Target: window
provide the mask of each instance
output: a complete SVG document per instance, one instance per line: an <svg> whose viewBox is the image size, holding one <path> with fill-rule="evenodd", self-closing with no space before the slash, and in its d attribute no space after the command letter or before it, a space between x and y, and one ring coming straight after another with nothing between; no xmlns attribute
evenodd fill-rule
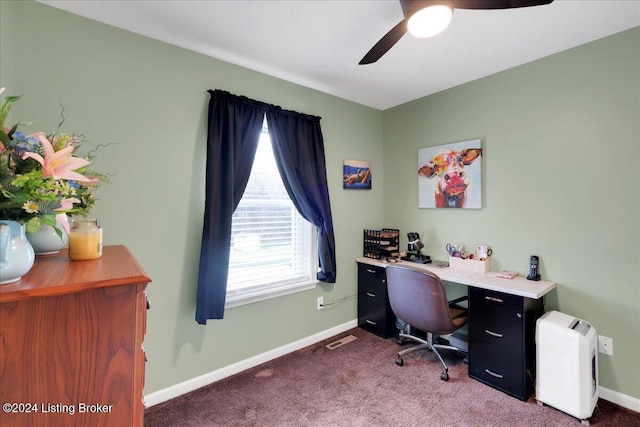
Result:
<svg viewBox="0 0 640 427"><path fill-rule="evenodd" d="M248 184L241 200L232 217L232 227L228 283L227 284L226 308L237 306L313 288L317 281L317 254L315 228L299 214L286 192L278 171L265 121Z"/></svg>

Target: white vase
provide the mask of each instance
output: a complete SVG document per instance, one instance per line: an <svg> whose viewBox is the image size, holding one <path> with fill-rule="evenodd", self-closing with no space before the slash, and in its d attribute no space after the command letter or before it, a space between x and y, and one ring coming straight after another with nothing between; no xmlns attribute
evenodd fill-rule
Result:
<svg viewBox="0 0 640 427"><path fill-rule="evenodd" d="M57 229L62 232L62 237L58 235L54 227L47 225L42 225L38 231L34 233L27 233L26 235L34 250L36 255L41 255L57 253L64 247L65 247L68 241L68 236L64 228L58 224Z"/></svg>
<svg viewBox="0 0 640 427"><path fill-rule="evenodd" d="M33 248L27 239L25 233L25 226L14 220L0 220L0 285L16 282L32 268L35 260L35 254Z"/></svg>

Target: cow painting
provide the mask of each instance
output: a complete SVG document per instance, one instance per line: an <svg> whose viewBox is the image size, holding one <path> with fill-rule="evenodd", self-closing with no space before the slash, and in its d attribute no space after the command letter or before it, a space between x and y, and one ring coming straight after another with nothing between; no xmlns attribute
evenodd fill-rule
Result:
<svg viewBox="0 0 640 427"><path fill-rule="evenodd" d="M432 148L428 158L423 155L419 167L418 173L421 182L425 179L432 182L430 191L421 188L421 200L420 207L450 208L481 207L480 188L481 184L480 163L480 158L482 151L478 142L477 146L455 148L453 143L443 147L435 147L436 151ZM468 205L468 194L469 190L474 190L474 200ZM470 166L475 162L478 162L475 166ZM428 191L432 194L423 194ZM430 197L431 201L426 199Z"/></svg>

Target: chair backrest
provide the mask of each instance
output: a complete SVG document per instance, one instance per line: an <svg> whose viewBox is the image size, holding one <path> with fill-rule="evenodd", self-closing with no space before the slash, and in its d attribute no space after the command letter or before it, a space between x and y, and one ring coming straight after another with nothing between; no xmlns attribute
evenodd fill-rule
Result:
<svg viewBox="0 0 640 427"><path fill-rule="evenodd" d="M442 282L438 276L428 271L402 266L387 266L386 270L388 297L392 309L397 316L412 326L420 330L437 334L450 334L459 328L452 323L447 296Z"/></svg>

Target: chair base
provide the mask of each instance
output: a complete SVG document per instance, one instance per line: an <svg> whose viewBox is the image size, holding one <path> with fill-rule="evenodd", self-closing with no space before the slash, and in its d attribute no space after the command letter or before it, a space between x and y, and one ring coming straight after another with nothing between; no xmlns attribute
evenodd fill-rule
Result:
<svg viewBox="0 0 640 427"><path fill-rule="evenodd" d="M404 362L402 357L407 354L420 350L426 349L436 354L443 368L441 375L441 379L447 382L449 378L448 371L448 367L443 359L437 349L445 349L459 351L463 351L460 349L451 345L439 344L433 344L433 333L427 332L426 340L407 333L400 332L398 335L400 339L406 339L420 343L418 345L398 352L396 362L397 366L402 366Z"/></svg>

